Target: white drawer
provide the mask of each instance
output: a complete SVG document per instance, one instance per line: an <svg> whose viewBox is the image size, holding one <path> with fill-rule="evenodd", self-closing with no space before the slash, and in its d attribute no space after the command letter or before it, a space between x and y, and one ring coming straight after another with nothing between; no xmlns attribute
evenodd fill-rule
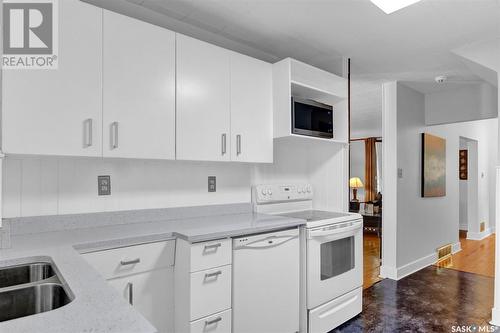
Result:
<svg viewBox="0 0 500 333"><path fill-rule="evenodd" d="M309 326L308 333L321 333L328 332L362 312L362 287L359 288L323 305L317 307L309 312Z"/></svg>
<svg viewBox="0 0 500 333"><path fill-rule="evenodd" d="M227 310L222 312L191 322L190 327L190 333L231 333L231 310Z"/></svg>
<svg viewBox="0 0 500 333"><path fill-rule="evenodd" d="M227 265L225 266L219 267L199 272L191 273L190 290L191 295L190 298L190 321L195 320L211 314L219 312L231 308L231 265Z"/></svg>
<svg viewBox="0 0 500 333"><path fill-rule="evenodd" d="M83 254L83 256L98 272L102 274L104 278L108 279L126 275L133 274L150 270L174 265L175 251L175 240L151 243L120 248Z"/></svg>
<svg viewBox="0 0 500 333"><path fill-rule="evenodd" d="M215 267L231 264L232 248L232 243L230 239L225 239L208 242L191 244L191 261L190 272L194 272L204 270Z"/></svg>

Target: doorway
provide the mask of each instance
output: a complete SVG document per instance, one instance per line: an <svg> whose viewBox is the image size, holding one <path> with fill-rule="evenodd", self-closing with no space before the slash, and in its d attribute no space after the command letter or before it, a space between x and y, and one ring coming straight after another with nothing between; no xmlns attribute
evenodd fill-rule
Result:
<svg viewBox="0 0 500 333"><path fill-rule="evenodd" d="M363 285L365 289L380 281L382 221L382 139L378 137L351 139L350 152L350 186L351 188L349 210L363 215L363 225L364 281Z"/></svg>

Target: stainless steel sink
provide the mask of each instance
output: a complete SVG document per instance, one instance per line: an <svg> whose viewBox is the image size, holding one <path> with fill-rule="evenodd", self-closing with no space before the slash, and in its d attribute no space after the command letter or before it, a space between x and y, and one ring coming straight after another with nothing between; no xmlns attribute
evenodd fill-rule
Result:
<svg viewBox="0 0 500 333"><path fill-rule="evenodd" d="M0 322L24 317L53 310L61 307L71 302L73 298L71 291L61 282L62 280L57 271L51 263L45 262L34 262L21 265L0 268Z"/></svg>
<svg viewBox="0 0 500 333"><path fill-rule="evenodd" d="M28 264L8 267L4 268L0 268L0 288L10 287L16 285L34 282L46 279L56 275L50 263L30 263Z"/></svg>
<svg viewBox="0 0 500 333"><path fill-rule="evenodd" d="M71 302L71 300L65 291L62 285L53 283L41 283L29 287L0 292L0 322L23 317L56 309L61 307Z"/></svg>

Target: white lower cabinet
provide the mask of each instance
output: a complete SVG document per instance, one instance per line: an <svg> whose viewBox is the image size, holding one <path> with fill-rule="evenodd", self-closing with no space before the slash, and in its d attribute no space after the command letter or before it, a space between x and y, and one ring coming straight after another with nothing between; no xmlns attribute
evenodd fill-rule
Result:
<svg viewBox="0 0 500 333"><path fill-rule="evenodd" d="M169 267L129 276L108 280L108 283L112 286L136 309L152 324L157 328L160 333L169 333L174 332L173 317L174 311L173 307L174 301L173 292L173 268Z"/></svg>
<svg viewBox="0 0 500 333"><path fill-rule="evenodd" d="M231 310L228 310L191 322L190 327L190 333L231 333Z"/></svg>
<svg viewBox="0 0 500 333"><path fill-rule="evenodd" d="M190 284L191 312L190 319L193 320L203 317L212 313L221 311L226 309L231 308L231 265L220 267L218 267L190 274L191 283Z"/></svg>
<svg viewBox="0 0 500 333"><path fill-rule="evenodd" d="M157 328L159 333L174 333L174 274L175 240L137 245L83 254L84 259L92 266L136 309Z"/></svg>
<svg viewBox="0 0 500 333"><path fill-rule="evenodd" d="M231 332L231 297L232 263L231 240L227 239L193 244L179 238L176 243L175 272L175 303L174 307L175 317L175 333L201 332Z"/></svg>

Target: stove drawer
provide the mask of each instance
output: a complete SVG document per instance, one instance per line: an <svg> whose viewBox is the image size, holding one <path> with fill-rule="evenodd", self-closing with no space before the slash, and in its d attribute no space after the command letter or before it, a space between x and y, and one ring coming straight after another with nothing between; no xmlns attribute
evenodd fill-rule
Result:
<svg viewBox="0 0 500 333"><path fill-rule="evenodd" d="M316 308L309 311L308 317L309 333L325 333L330 331L362 312L362 287L355 290L350 292Z"/></svg>

